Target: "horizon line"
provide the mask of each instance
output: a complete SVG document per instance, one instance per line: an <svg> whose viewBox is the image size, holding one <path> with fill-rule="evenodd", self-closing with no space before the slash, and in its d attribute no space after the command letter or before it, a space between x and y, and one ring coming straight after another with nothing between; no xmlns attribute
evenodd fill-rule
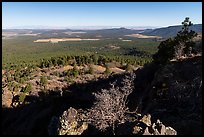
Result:
<svg viewBox="0 0 204 137"><path fill-rule="evenodd" d="M2 25L2 29L74 29L72 28L77 29L103 29L124 28L129 28L127 27L134 29L134 28L137 29L135 28L142 29L151 29L160 28L174 26L180 26L180 24L173 24L175 25L161 26L138 26L130 25L126 26L120 25L113 25L107 26L99 25L93 26L95 25L79 26L53 26L37 25L33 25L17 26L13 26L3 27ZM194 24L192 25L197 25L201 24L202 26L202 23L196 23L198 24Z"/></svg>

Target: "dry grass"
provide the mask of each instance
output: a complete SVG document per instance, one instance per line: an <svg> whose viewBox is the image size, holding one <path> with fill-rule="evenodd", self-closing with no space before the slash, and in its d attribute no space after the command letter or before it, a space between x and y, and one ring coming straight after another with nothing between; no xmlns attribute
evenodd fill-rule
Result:
<svg viewBox="0 0 204 137"><path fill-rule="evenodd" d="M46 42L57 43L61 41L78 41L89 40L87 41L91 40L89 41L101 40L99 39L88 39L74 38L60 38L62 39L56 38L50 38L48 39L40 39L33 41L36 42Z"/></svg>
<svg viewBox="0 0 204 137"><path fill-rule="evenodd" d="M2 36L8 37L15 36L18 34L14 32L2 32Z"/></svg>
<svg viewBox="0 0 204 137"><path fill-rule="evenodd" d="M32 31L29 31L29 32L22 34L21 34L14 32L2 32L2 36L8 37L19 36L36 36L40 34L41 33L32 33Z"/></svg>
<svg viewBox="0 0 204 137"><path fill-rule="evenodd" d="M124 41L133 41L131 40L121 40Z"/></svg>
<svg viewBox="0 0 204 137"><path fill-rule="evenodd" d="M64 71L67 70L73 69L73 66L69 65L67 65L63 67Z"/></svg>
<svg viewBox="0 0 204 137"><path fill-rule="evenodd" d="M6 71L4 70L2 70L2 75L4 75Z"/></svg>
<svg viewBox="0 0 204 137"><path fill-rule="evenodd" d="M138 38L161 38L163 37L155 36L150 36L139 34L132 34L130 35L124 35L126 36Z"/></svg>
<svg viewBox="0 0 204 137"><path fill-rule="evenodd" d="M106 68L99 65L92 65L94 71L101 73L103 73L106 69Z"/></svg>
<svg viewBox="0 0 204 137"><path fill-rule="evenodd" d="M116 73L121 73L125 72L125 70L115 67L114 68L110 68L110 71Z"/></svg>

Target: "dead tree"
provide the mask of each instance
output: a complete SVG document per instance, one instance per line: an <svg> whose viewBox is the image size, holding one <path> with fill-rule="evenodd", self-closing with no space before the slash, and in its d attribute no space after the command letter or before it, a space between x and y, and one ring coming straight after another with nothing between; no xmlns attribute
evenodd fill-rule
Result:
<svg viewBox="0 0 204 137"><path fill-rule="evenodd" d="M113 134L115 134L115 129L118 124L120 124L125 123L126 119L126 115L124 114L128 111L127 102L127 98L129 94L133 91L133 82L132 82L135 76L136 75L132 73L132 75L131 76L127 76L123 79L121 83L122 85L121 87L117 86L114 86L117 84L113 83L111 85L113 86L109 89L102 89L101 92L95 93L94 93L96 100L96 101L93 107L89 110L88 115L90 123L94 125L97 128L102 131L105 131L108 127L112 127L113 129Z"/></svg>

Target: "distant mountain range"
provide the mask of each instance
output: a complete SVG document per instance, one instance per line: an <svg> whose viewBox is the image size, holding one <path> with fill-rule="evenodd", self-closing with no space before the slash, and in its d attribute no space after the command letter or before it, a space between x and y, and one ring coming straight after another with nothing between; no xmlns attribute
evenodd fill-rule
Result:
<svg viewBox="0 0 204 137"><path fill-rule="evenodd" d="M72 26L66 27L60 26L62 27L56 26L48 26L36 25L33 25L29 26L21 26L7 27L3 27L3 29L65 29L80 30L78 29L83 30L97 30L108 29L121 28L121 26ZM123 26L124 28L131 29L140 30L149 29L160 28L157 26Z"/></svg>
<svg viewBox="0 0 204 137"><path fill-rule="evenodd" d="M140 34L147 35L156 36L160 36L164 38L166 38L176 36L176 35L182 28L182 26L180 25L176 26L172 26L161 28L153 29L149 29L145 30ZM191 25L190 30L192 30L198 33L202 33L202 24L196 24L192 26Z"/></svg>
<svg viewBox="0 0 204 137"><path fill-rule="evenodd" d="M99 37L108 38L114 38L127 37L126 35L136 34L140 34L150 36L158 36L163 38L167 38L175 36L181 29L182 31L182 26L180 25L176 26L172 26L160 28L152 29L142 29L119 27L121 28L115 28L97 29L96 30L90 29L91 30L83 29L2 29L2 32L14 32L19 34L28 33L40 33L41 36L46 37L54 37L58 36L61 37L66 36L70 36L70 37L79 35L87 38L101 36ZM191 25L190 29L198 33L202 33L202 24L196 24L192 26ZM85 32L81 34L79 34L67 35L66 32Z"/></svg>

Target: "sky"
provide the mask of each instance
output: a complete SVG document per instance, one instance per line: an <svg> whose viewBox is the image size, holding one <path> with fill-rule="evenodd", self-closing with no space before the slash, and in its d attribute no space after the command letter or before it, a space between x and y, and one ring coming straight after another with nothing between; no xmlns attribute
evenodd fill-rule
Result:
<svg viewBox="0 0 204 137"><path fill-rule="evenodd" d="M142 27L146 26L163 27L177 25L181 24L185 17L190 17L190 20L195 24L202 24L202 2L2 2L2 28L18 27L22 26L26 27L31 26L43 26L54 27L87 26L118 26L122 27L131 26L138 26Z"/></svg>

